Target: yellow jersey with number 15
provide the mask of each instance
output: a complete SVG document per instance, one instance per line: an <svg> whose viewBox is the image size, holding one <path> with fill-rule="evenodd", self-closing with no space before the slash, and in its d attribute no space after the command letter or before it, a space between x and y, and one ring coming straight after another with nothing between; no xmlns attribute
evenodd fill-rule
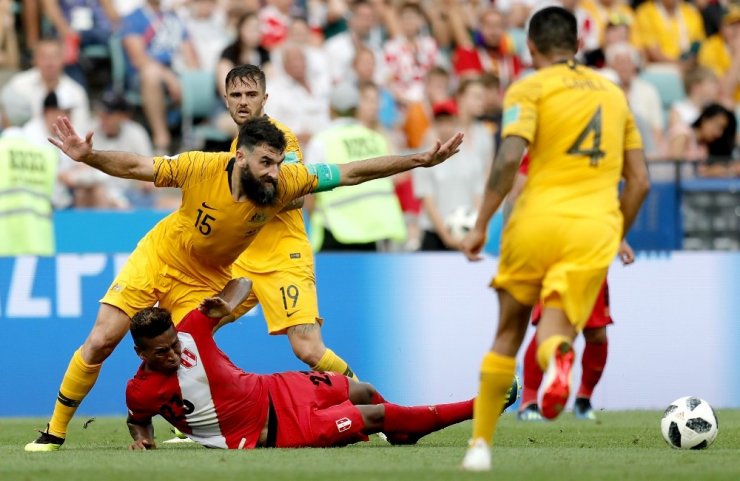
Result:
<svg viewBox="0 0 740 481"><path fill-rule="evenodd" d="M241 269L251 272L263 273L278 271L293 265L313 265L313 255L306 232L302 209L296 208L279 214L265 226L254 241L236 261L236 265ZM274 119L270 118L271 122L282 131L286 139L286 144L284 164L303 163L303 155L298 141L295 135L288 127ZM231 145L230 153L235 156L237 140L235 137Z"/></svg>
<svg viewBox="0 0 740 481"><path fill-rule="evenodd" d="M574 217L613 217L614 221L621 220L618 198L624 151L642 148L642 142L624 94L619 87L592 69L569 62L551 65L512 84L505 95L502 137L518 136L528 140L530 161L528 180L515 206L512 217L539 215Z"/></svg>

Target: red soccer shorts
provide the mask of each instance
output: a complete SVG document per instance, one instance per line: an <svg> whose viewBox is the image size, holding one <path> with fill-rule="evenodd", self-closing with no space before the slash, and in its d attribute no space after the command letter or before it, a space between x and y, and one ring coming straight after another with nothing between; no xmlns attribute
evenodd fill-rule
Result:
<svg viewBox="0 0 740 481"><path fill-rule="evenodd" d="M613 323L613 321L610 315L609 302L609 292L607 280L605 278L593 309L584 329L593 329L603 327ZM532 314L532 324L536 326L542 314L542 307L541 303L537 303L533 309Z"/></svg>
<svg viewBox="0 0 740 481"><path fill-rule="evenodd" d="M349 379L343 375L331 372L287 372L268 376L268 389L277 421L277 433L275 447L282 448L342 446L369 439L363 432L364 424L361 412L349 401Z"/></svg>

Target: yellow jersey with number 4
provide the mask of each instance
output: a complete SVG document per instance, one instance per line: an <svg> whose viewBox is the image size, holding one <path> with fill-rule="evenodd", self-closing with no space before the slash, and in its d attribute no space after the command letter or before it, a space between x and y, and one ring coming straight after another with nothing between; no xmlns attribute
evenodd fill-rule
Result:
<svg viewBox="0 0 740 481"><path fill-rule="evenodd" d="M236 266L249 272L263 273L277 271L290 266L301 265L313 265L313 255L306 232L302 209L296 208L279 214L265 226L255 240L236 261ZM295 135L288 127L274 119L270 118L271 122L282 131L286 139L286 144L284 164L303 163L303 155L298 141ZM235 137L231 145L230 153L235 156L237 140Z"/></svg>
<svg viewBox="0 0 740 481"><path fill-rule="evenodd" d="M180 208L158 223L140 243L139 247L152 246L167 264L198 279L204 267L230 273L231 265L244 250L253 242L261 228L266 224L286 205L295 199L313 191L318 184L318 177L300 164L286 165L281 168L278 180L278 200L273 206L260 206L249 200L237 202L233 199L230 187L234 160L230 153L187 152L171 157L158 157L154 158L155 185L162 187L177 187L182 189L182 200Z"/></svg>
<svg viewBox="0 0 740 481"><path fill-rule="evenodd" d="M623 92L613 83L590 68L569 62L560 63L541 69L511 85L504 99L503 137L520 136L529 142L529 176L524 189L515 206L512 216L551 215L571 217L599 217L614 216L614 220L621 219L618 198L624 151L643 148L641 139Z"/></svg>

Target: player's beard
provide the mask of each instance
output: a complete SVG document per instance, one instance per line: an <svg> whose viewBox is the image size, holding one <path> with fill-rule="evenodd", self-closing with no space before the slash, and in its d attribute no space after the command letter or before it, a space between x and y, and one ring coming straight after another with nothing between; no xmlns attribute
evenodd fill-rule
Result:
<svg viewBox="0 0 740 481"><path fill-rule="evenodd" d="M277 202L278 196L278 185L277 181L270 178L262 180L253 175L248 165L242 172L240 178L242 190L248 198L258 205L263 206L272 206Z"/></svg>

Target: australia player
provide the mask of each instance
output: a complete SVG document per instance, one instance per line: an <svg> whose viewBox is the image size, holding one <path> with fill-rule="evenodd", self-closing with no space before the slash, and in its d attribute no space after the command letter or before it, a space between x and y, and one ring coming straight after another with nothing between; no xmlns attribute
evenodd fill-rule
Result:
<svg viewBox="0 0 740 481"><path fill-rule="evenodd" d="M545 418L554 418L562 411L570 393L570 373L574 360L572 342L587 320L608 269L649 188L649 184L641 140L622 90L597 73L576 63L575 56L578 49L577 23L573 14L560 7L547 7L534 14L530 20L527 43L537 72L511 85L504 99L503 141L493 165L476 225L463 240L461 249L470 260L477 260L485 241L488 223L511 188L524 151L529 148L530 162L529 177L504 229L498 272L491 285L498 290L499 321L493 345L481 363L479 395L475 404L472 440L461 467L477 472L491 469L490 449L500 409L515 368L515 357L524 337L532 306L541 299L543 310L537 333L537 359L546 375L540 407ZM618 186L622 177L626 181L620 195Z"/></svg>

